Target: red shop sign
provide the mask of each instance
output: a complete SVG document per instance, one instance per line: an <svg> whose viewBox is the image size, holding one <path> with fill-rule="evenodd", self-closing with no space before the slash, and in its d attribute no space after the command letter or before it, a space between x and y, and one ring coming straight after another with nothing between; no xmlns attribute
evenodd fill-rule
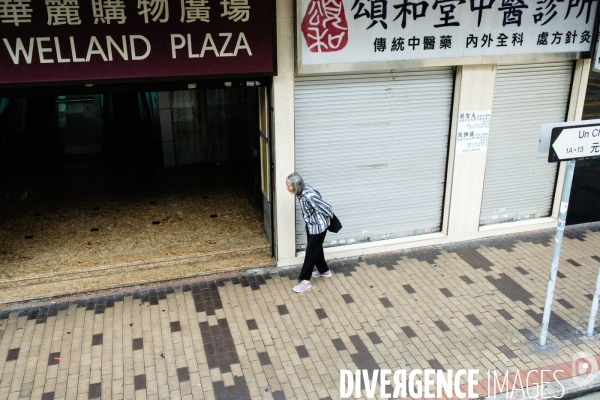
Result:
<svg viewBox="0 0 600 400"><path fill-rule="evenodd" d="M0 4L0 84L82 81L86 82L119 79L139 79L212 75L243 74L272 75L276 74L274 58L274 0L2 0Z"/></svg>

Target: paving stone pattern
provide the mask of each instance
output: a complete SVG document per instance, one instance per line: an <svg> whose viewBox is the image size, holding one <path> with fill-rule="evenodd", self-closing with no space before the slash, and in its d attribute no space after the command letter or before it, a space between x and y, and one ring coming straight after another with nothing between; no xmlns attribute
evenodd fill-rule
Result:
<svg viewBox="0 0 600 400"><path fill-rule="evenodd" d="M339 369L479 369L484 380L486 370L523 371L570 361L576 351L600 354L600 342L583 338L600 258L600 224L567 228L560 267L563 277L557 283L547 349L536 347L552 253L552 230L398 253L389 253L330 263L334 277L313 279L313 288L299 295L292 292L299 272L298 268L205 280L195 280L84 297L60 299L50 303L33 303L0 310L0 399L328 399L339 398Z"/></svg>

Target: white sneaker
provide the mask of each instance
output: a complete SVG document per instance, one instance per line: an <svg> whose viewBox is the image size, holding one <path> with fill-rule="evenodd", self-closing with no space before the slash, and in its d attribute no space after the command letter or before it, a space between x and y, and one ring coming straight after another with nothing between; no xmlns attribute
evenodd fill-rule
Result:
<svg viewBox="0 0 600 400"><path fill-rule="evenodd" d="M312 273L312 277L327 277L327 278L332 276L332 274L331 270L329 270L322 274L317 270Z"/></svg>
<svg viewBox="0 0 600 400"><path fill-rule="evenodd" d="M298 285L293 288L293 291L297 293L299 293L304 291L308 289L312 286L310 282L308 283L304 283L304 281L301 281Z"/></svg>

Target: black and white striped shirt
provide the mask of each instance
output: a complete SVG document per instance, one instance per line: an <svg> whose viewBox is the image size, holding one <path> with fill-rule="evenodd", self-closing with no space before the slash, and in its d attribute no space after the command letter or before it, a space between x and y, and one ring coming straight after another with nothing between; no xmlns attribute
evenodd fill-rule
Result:
<svg viewBox="0 0 600 400"><path fill-rule="evenodd" d="M301 194L297 195L304 219L308 228L308 233L313 235L322 233L328 228L333 212L331 206L322 199L320 194L317 190L306 184Z"/></svg>

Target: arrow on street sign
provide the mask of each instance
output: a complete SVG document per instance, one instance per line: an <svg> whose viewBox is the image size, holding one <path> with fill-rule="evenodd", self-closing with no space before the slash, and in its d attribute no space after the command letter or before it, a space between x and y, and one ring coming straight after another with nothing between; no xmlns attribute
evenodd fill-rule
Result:
<svg viewBox="0 0 600 400"><path fill-rule="evenodd" d="M600 124L595 124L591 125L587 125L564 127L557 127L552 129L551 144L550 151L548 157L548 162L555 162L580 159L595 158L600 157Z"/></svg>

